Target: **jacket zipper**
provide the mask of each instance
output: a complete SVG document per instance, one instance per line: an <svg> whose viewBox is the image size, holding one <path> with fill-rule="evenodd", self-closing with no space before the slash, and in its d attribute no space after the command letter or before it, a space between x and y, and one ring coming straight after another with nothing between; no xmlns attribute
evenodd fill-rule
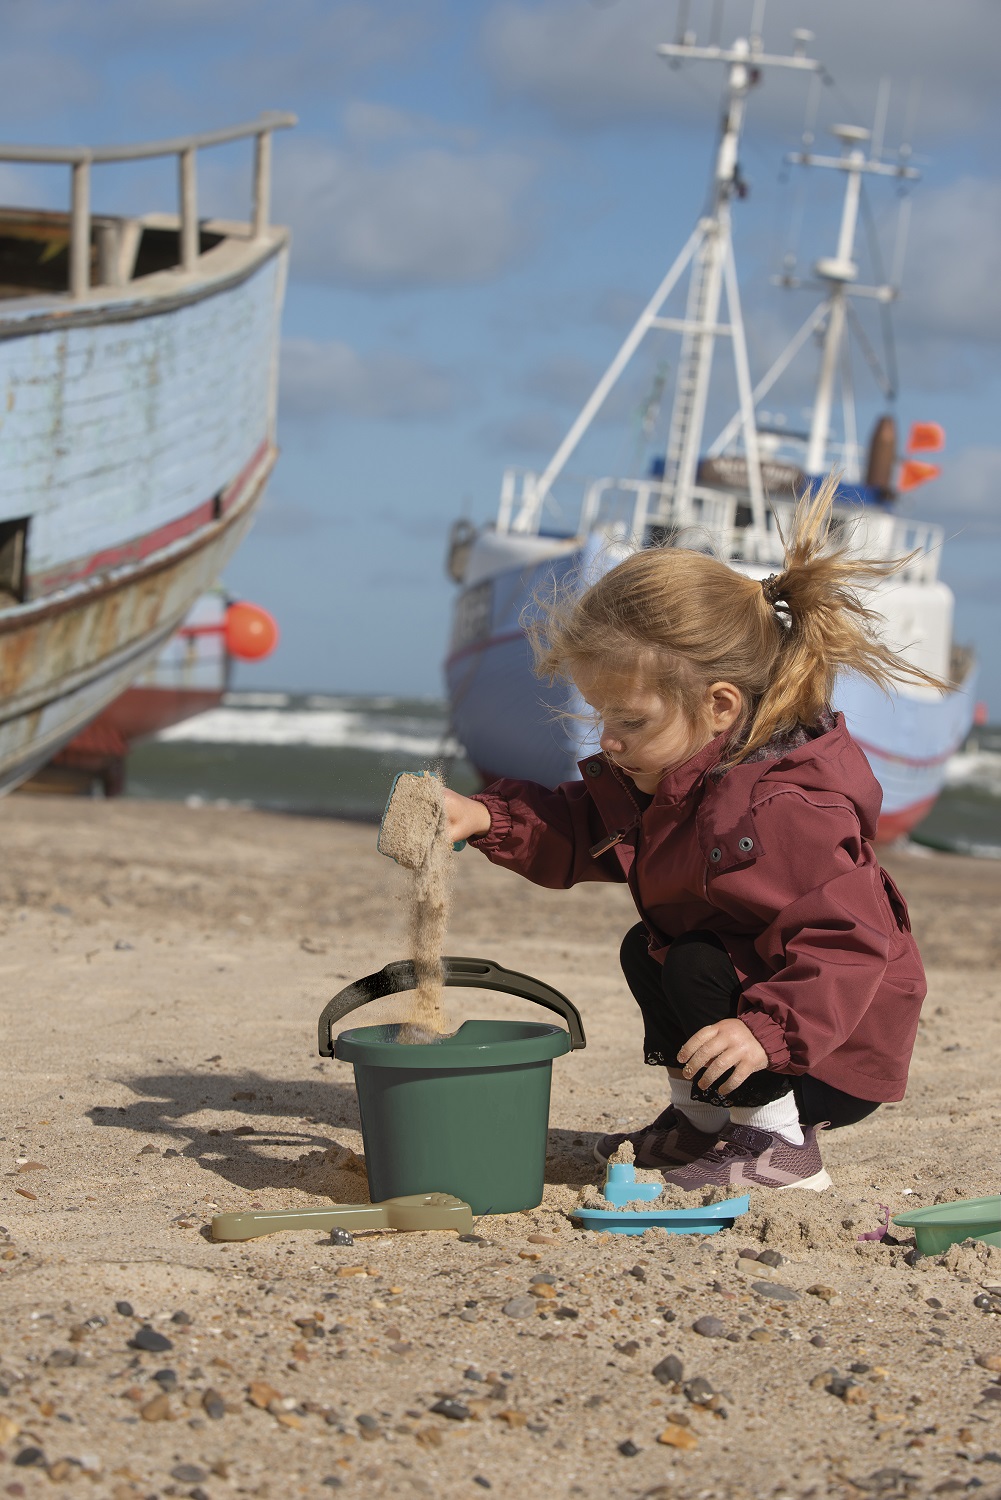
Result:
<svg viewBox="0 0 1001 1500"><path fill-rule="evenodd" d="M643 810L637 802L630 788L612 762L606 760L606 764L615 778L629 797L636 811L636 816L631 824L621 829L590 847L589 854L593 859L597 859L624 840L626 836L641 824Z"/></svg>

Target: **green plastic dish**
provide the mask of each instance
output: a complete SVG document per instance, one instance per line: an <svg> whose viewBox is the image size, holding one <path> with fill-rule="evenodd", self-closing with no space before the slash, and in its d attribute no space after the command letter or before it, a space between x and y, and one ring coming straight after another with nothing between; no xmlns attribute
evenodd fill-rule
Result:
<svg viewBox="0 0 1001 1500"><path fill-rule="evenodd" d="M1001 1196L991 1196L928 1206L893 1216L891 1222L896 1226L915 1230L916 1249L922 1254L942 1253L952 1245L968 1239L973 1239L992 1246L1001 1247Z"/></svg>

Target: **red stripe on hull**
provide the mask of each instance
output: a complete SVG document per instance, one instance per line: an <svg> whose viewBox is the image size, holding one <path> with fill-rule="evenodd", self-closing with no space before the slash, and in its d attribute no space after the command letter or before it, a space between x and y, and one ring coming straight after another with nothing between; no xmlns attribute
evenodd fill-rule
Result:
<svg viewBox="0 0 1001 1500"><path fill-rule="evenodd" d="M931 810L938 797L932 796L910 806L891 813L883 813L879 818L875 842L882 844L889 843L908 834Z"/></svg>
<svg viewBox="0 0 1001 1500"><path fill-rule="evenodd" d="M29 577L30 597L35 599L125 564L140 562L225 515L239 500L251 477L269 451L269 440L265 438L244 468L223 494L217 508L215 499L209 499L184 515L148 533L46 573Z"/></svg>

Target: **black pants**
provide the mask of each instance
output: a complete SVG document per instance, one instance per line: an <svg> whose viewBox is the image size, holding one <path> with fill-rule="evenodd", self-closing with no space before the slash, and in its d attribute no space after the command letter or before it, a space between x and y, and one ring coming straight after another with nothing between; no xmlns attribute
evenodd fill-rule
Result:
<svg viewBox="0 0 1001 1500"><path fill-rule="evenodd" d="M674 939L662 965L649 954L647 929L641 923L632 928L621 942L620 960L626 981L641 1010L645 1026L644 1053L646 1063L676 1067L678 1051L698 1029L737 1015L741 984L722 942L712 931L695 931ZM762 1070L753 1074L730 1094L719 1095L715 1092L728 1073L707 1091L698 1088L698 1074L692 1084L693 1098L738 1107L756 1107L773 1101L793 1090L803 1125L828 1121L832 1129L855 1123L878 1109L878 1102L859 1099L809 1076L790 1076Z"/></svg>

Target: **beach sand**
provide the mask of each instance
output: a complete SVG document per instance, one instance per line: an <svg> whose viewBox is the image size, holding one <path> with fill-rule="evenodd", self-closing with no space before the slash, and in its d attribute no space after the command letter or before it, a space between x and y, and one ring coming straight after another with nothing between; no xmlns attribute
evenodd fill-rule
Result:
<svg viewBox="0 0 1001 1500"><path fill-rule="evenodd" d="M1001 1335L1001 1251L971 1244L917 1260L903 1230L893 1243L858 1240L889 1210L999 1191L1001 865L907 852L887 859L908 897L931 979L907 1100L825 1140L830 1193L752 1194L751 1213L717 1236L600 1236L575 1229L567 1216L581 1188L601 1179L590 1153L596 1133L650 1119L665 1103L662 1077L641 1063L639 1020L617 969L617 942L634 917L623 887L539 891L466 850L459 858L449 952L489 957L561 988L583 1011L588 1048L555 1061L546 1199L537 1211L479 1221L480 1244L446 1234L367 1234L339 1247L314 1230L231 1245L212 1243L205 1229L215 1211L359 1201L367 1197L351 1068L316 1055L316 1018L330 994L403 953L406 873L375 853L374 828L229 810L16 797L1 804L0 923L5 1084L0 1147L0 1495L84 1494L102 1497L396 1495L771 1497L1001 1495ZM499 996L448 992L460 1015L533 1015L532 1008ZM543 1275L557 1295L529 1296Z"/></svg>

